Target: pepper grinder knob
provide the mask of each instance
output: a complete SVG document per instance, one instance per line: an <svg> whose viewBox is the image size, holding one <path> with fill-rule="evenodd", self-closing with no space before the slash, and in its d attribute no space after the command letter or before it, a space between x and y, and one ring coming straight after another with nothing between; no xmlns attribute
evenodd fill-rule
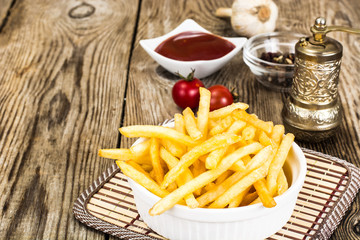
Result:
<svg viewBox="0 0 360 240"><path fill-rule="evenodd" d="M322 17L318 17L315 21L314 27L318 30L324 30L326 27L326 19Z"/></svg>

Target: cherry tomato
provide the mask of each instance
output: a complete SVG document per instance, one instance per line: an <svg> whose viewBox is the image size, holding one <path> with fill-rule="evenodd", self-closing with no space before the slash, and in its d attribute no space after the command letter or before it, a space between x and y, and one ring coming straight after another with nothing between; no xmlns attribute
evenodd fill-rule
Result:
<svg viewBox="0 0 360 240"><path fill-rule="evenodd" d="M225 86L221 85L215 85L208 88L208 89L211 93L210 107L210 111L212 111L229 105L233 103L233 97L231 93Z"/></svg>
<svg viewBox="0 0 360 240"><path fill-rule="evenodd" d="M202 82L199 79L195 78L189 74L189 76L175 83L172 90L172 96L175 103L180 107L184 109L187 107L189 107L193 109L198 107L200 98L199 88L204 86Z"/></svg>

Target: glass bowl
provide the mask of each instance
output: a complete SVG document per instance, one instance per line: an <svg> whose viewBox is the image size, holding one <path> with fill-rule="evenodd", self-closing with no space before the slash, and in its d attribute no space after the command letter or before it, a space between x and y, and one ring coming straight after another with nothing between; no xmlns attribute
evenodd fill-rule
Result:
<svg viewBox="0 0 360 240"><path fill-rule="evenodd" d="M295 45L303 35L301 34L289 32L273 32L271 33L260 34L250 38L246 43L244 47L243 57L244 61L249 67L251 71L259 82L266 87L278 91L287 91L291 88L294 69L293 59L289 58L290 61L285 61L289 54L295 54ZM268 57L272 54L276 54L282 56L284 63L275 63L268 60L264 60L261 58L263 53ZM278 56L276 60L279 60Z"/></svg>

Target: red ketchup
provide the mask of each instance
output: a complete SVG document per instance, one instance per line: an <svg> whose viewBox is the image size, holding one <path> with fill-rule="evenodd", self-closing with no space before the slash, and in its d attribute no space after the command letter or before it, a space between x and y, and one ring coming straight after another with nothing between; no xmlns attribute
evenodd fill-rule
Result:
<svg viewBox="0 0 360 240"><path fill-rule="evenodd" d="M202 32L194 31L187 31L178 34L167 39L157 46L155 51L163 56L176 60L185 61L208 60L216 59L222 57L234 49L235 45L228 41L220 37L210 34Z"/></svg>

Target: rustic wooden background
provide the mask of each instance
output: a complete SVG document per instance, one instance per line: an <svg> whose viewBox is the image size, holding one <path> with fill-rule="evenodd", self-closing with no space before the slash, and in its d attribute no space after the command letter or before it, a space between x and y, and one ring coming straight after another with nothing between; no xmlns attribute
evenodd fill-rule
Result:
<svg viewBox="0 0 360 240"><path fill-rule="evenodd" d="M232 0L190 0L186 1L168 0L102 0L66 1L43 0L0 0L0 239L112 239L112 237L87 227L75 220L72 211L73 202L113 162L96 156L98 148L129 147L133 140L121 138L117 130L120 126L134 124L156 124L172 117L174 113L180 111L171 99L171 88L177 79L153 61L139 45L139 40L159 36L170 31L187 18L191 18L213 33L225 36L236 36L227 20L215 18L214 12L218 7L231 6ZM345 114L340 130L336 136L324 142L315 144L298 143L302 146L344 159L360 167L360 36L343 33L332 33L328 35L335 38L343 44L344 54L340 78L339 91ZM291 31L309 34L309 28L317 16L325 16L329 25L342 25L360 28L360 0L276 0L279 10L277 30ZM204 79L205 85L223 84L230 88L235 87L242 101L250 104L250 110L263 119L281 123L282 94L267 90L257 83L239 54L220 71ZM360 238L360 198L358 196L331 239L343 239Z"/></svg>

